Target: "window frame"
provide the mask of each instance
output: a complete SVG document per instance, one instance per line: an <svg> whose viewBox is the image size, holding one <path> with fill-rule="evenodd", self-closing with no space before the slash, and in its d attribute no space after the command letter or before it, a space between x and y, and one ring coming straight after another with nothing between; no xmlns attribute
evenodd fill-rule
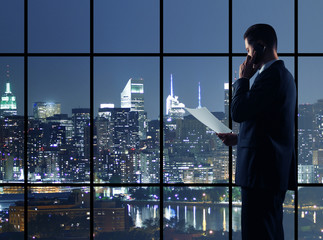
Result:
<svg viewBox="0 0 323 240"><path fill-rule="evenodd" d="M95 0L88 0L90 3L90 49L89 53L29 53L28 48L28 0L24 0L24 53L0 53L0 57L24 57L24 183L0 183L1 187L14 186L24 188L24 239L28 239L28 189L31 187L42 186L84 186L90 188L90 239L94 239L93 235L94 231L94 198L93 189L96 187L117 187L121 186L128 187L135 187L139 186L148 187L159 187L160 193L159 213L160 219L160 239L163 239L163 222L164 210L163 187L187 187L191 186L216 187L228 187L229 191L229 239L232 239L232 188L238 186L232 182L232 147L229 147L229 181L225 183L199 184L179 184L165 183L163 173L163 116L163 109L164 103L163 96L164 66L164 57L227 57L229 66L228 72L229 92L229 108L231 107L232 91L232 82L233 76L232 71L233 57L245 57L245 53L234 53L232 50L232 17L233 0L228 0L229 21L229 40L228 51L224 53L164 53L164 29L163 25L164 5L164 0L159 0L159 22L160 29L159 53L94 53L94 8ZM93 147L94 123L94 57L159 57L160 87L160 134L160 182L147 184L131 183L102 183L94 183L94 163L93 158L94 154ZM28 181L28 165L27 146L28 137L27 133L28 127L28 65L29 57L85 57L90 58L90 136L90 183L33 183ZM323 57L323 53L298 53L298 0L294 0L294 53L279 53L279 57L294 57L294 75L297 91L298 93L298 59L301 57ZM295 191L294 212L294 238L298 240L298 190ZM295 113L295 145L297 164L298 167L298 97L297 100L297 107ZM323 183L297 183L297 187L323 187ZM231 113L229 113L229 127L232 128L232 120Z"/></svg>

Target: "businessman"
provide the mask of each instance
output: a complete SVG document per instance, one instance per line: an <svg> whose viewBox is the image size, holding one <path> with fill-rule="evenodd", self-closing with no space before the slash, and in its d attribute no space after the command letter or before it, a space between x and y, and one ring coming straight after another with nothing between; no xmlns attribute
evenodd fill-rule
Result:
<svg viewBox="0 0 323 240"><path fill-rule="evenodd" d="M241 218L242 234L242 240L284 240L283 221L283 204L287 189L296 190L296 166L294 146L294 125L296 102L296 89L293 77L285 67L283 61L278 59L277 50L277 37L275 31L269 24L255 24L247 29L244 35L245 46L248 53L245 61L240 65L239 74L239 79L233 83L233 95L231 109L232 119L240 124L239 134L218 134L218 136L226 145L231 146L237 145L237 156L235 180L237 185L241 186L242 202L242 214ZM252 86L249 86L249 79L259 70L258 74Z"/></svg>

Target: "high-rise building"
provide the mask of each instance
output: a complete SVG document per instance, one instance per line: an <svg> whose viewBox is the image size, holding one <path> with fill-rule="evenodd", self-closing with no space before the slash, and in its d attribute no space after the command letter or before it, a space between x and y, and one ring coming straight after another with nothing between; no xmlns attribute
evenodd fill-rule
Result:
<svg viewBox="0 0 323 240"><path fill-rule="evenodd" d="M46 121L48 124L53 123L58 123L60 126L65 128L65 134L64 138L66 138L66 140L67 144L72 143L72 142L74 135L74 127L72 119L66 114L55 114L54 116L46 118Z"/></svg>
<svg viewBox="0 0 323 240"><path fill-rule="evenodd" d="M95 133L97 139L95 169L97 178L110 181L123 182L132 182L136 181L136 169L139 169L140 160L137 153L140 141L138 132L139 130L139 112L130 110L130 108L114 108L112 106L104 106L102 104L95 122ZM111 178L117 177L117 180Z"/></svg>
<svg viewBox="0 0 323 240"><path fill-rule="evenodd" d="M130 111L133 111L144 112L144 82L143 78L137 79L130 78L127 83L125 87L121 93L121 108L130 108Z"/></svg>
<svg viewBox="0 0 323 240"><path fill-rule="evenodd" d="M315 119L313 104L300 104L298 112L298 183L309 183L314 181L315 177L315 169L313 163L313 151L315 148L315 134L316 136L314 117Z"/></svg>
<svg viewBox="0 0 323 240"><path fill-rule="evenodd" d="M84 132L86 132L86 128L89 128L90 120L90 109L88 108L75 108L77 109L72 109L72 119L74 127L74 143L78 153L81 158L87 158L87 160L89 156L90 155L86 154L86 147L90 144L86 143L86 139L90 140L89 139Z"/></svg>
<svg viewBox="0 0 323 240"><path fill-rule="evenodd" d="M23 170L24 148L24 116L8 116L0 119L0 180L19 180L23 179Z"/></svg>
<svg viewBox="0 0 323 240"><path fill-rule="evenodd" d="M179 97L174 95L173 86L173 77L171 73L171 85L170 96L169 94L166 100L166 111L167 121L169 122L178 119L183 119L185 112L184 107L185 109L185 105L184 104L179 102L178 98Z"/></svg>
<svg viewBox="0 0 323 240"><path fill-rule="evenodd" d="M33 106L33 110L34 118L36 119L45 120L46 118L54 116L56 114L61 114L61 105L60 103L44 102L35 102Z"/></svg>
<svg viewBox="0 0 323 240"><path fill-rule="evenodd" d="M144 82L143 78L137 79L130 78L127 83L122 92L121 93L121 108L130 108L130 111L133 111L138 112L139 128L139 135L140 139L144 139L146 138L147 126L147 116L145 112L144 111Z"/></svg>
<svg viewBox="0 0 323 240"><path fill-rule="evenodd" d="M16 98L11 91L10 78L9 69L9 65L7 65L7 72L6 77L7 75L6 88L5 93L3 94L1 98L0 109L0 116L8 116L17 115L17 109Z"/></svg>

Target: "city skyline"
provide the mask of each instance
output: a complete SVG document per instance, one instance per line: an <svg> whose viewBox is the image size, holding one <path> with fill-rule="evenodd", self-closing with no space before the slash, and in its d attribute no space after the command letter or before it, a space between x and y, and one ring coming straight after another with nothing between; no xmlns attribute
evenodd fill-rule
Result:
<svg viewBox="0 0 323 240"><path fill-rule="evenodd" d="M185 103L187 107L194 107L198 106L198 100L197 83L201 82L202 100L202 105L207 107L212 111L224 111L222 87L221 84L213 85L216 83L209 84L214 80L206 75L201 81L200 73L204 69L209 71L209 76L213 74L210 72L211 64L208 69L203 66L192 58L186 58L184 62L176 63L172 63L175 67L178 66L175 70L169 70L167 61L165 62L164 79L164 96L163 103L165 111L165 100L170 91L169 83L171 72L174 77L174 92L178 95L181 102ZM298 100L299 104L304 103L314 103L318 100L323 98L323 94L319 91L320 87L316 87L317 81L322 75L319 70L319 66L323 65L323 58L300 58L299 75L299 87ZM10 79L12 92L17 97L17 105L18 115L23 115L24 102L22 59L16 58L15 60L9 59L7 60L2 58L0 61L0 77L0 91L2 95L5 90L7 78L5 77L6 67L9 63L11 67L11 75ZM29 115L32 115L32 106L34 102L42 101L53 102L60 102L62 105L62 112L71 115L71 109L81 107L89 107L89 97L87 102L85 98L80 99L85 103L81 105L79 101L71 100L69 94L63 93L49 98L47 95L53 95L32 87L29 92L29 99L34 99L29 101L28 107L29 109ZM119 92L121 92L125 83L130 79L125 79L122 81L115 81L117 86L113 86L112 95L107 95L102 87L95 80L95 91L98 91L98 95L94 94L95 100L94 112L96 116L100 103L114 103L116 107L120 106ZM145 110L151 119L158 119L159 111L155 106L159 106L159 99L157 94L150 94L146 86L150 84L149 89L153 88L159 94L158 88L160 84L156 81L153 82L145 81L145 96L150 104L145 106ZM286 66L294 76L294 62L293 58L287 57L283 57ZM233 79L235 74L234 71L239 72L234 68L238 68L244 57L233 58ZM109 85L109 82L104 81L105 77L101 75L97 77L98 81ZM186 73L186 69L193 69L197 69L190 74ZM89 92L84 86L82 92L89 96ZM31 80L29 85L34 86L38 81ZM34 97L38 93L43 92L44 97ZM52 82L56 81L56 77L50 77ZM220 62L219 69L226 64ZM103 70L104 63L98 63ZM119 79L127 74L121 74L118 78ZM104 72L98 70L98 74L104 74ZM224 83L227 76L223 78L220 76ZM134 76L141 76L144 74L134 74ZM72 103L74 102L74 106L68 106ZM222 75L227 75L225 70ZM187 88L191 89L188 94ZM70 71L71 77L74 73ZM191 64L185 64L186 61ZM98 98L102 101L97 100Z"/></svg>
<svg viewBox="0 0 323 240"><path fill-rule="evenodd" d="M0 97L4 96L6 87L6 65L10 65L10 89L17 102L18 116L0 116L0 190L0 236L17 238L68 238L123 239L168 240L179 238L241 240L241 199L240 188L235 186L236 146L229 150L215 134L192 116L176 111L176 101L169 97L173 122L165 113L167 96L178 96L178 102L192 108L207 107L215 116L228 125L229 92L227 83L238 77L239 67L246 57L243 35L247 28L256 23L268 23L275 28L278 38L278 55L285 53L284 61L287 68L298 80L298 125L295 129L298 159L298 190L287 192L284 205L284 219L285 239L314 239L322 237L323 215L323 102L322 98L323 34L320 30L323 20L323 2L319 0L243 0L202 0L120 0L116 1L98 0L0 0ZM93 96L94 123L90 126L90 96ZM28 66L27 86L25 85L24 66ZM232 130L238 133L238 123L232 122ZM133 84L136 94L128 93ZM93 66L93 82L89 81ZM171 75L174 82L170 90ZM90 88L92 82L94 86L92 94ZM142 114L143 103L146 114ZM156 187L143 187L151 184ZM250 80L251 86L255 77Z"/></svg>

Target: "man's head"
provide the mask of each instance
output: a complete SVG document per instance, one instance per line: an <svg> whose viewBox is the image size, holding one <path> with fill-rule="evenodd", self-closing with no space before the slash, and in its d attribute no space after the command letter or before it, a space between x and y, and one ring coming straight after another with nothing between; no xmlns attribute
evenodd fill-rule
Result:
<svg viewBox="0 0 323 240"><path fill-rule="evenodd" d="M244 35L245 45L248 55L253 56L255 48L256 48L257 53L258 57L258 62L261 61L265 60L267 58L277 54L277 38L276 33L272 26L271 26L267 24L255 24L248 28ZM264 56L259 56L262 54ZM258 50L261 49L261 52Z"/></svg>

